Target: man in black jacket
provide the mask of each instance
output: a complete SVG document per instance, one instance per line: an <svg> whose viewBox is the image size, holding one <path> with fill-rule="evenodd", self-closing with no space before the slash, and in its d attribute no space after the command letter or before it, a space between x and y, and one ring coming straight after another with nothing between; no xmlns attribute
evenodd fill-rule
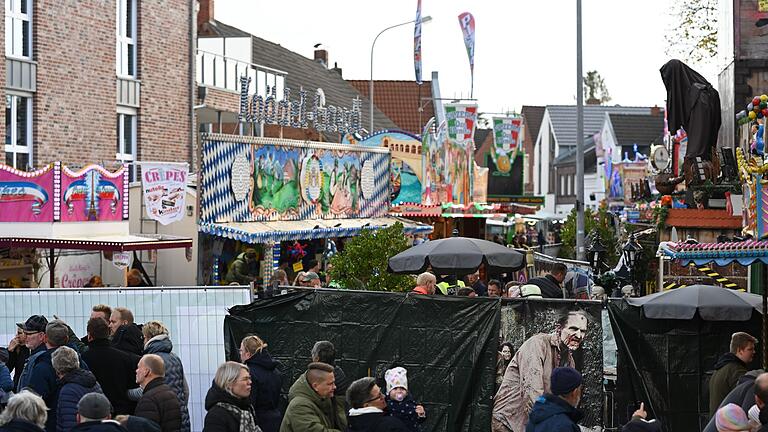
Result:
<svg viewBox="0 0 768 432"><path fill-rule="evenodd" d="M123 432L125 431L118 422L111 420L111 408L109 400L103 394L97 393L88 393L81 398L77 405L77 425L70 429L74 432Z"/></svg>
<svg viewBox="0 0 768 432"><path fill-rule="evenodd" d="M350 407L348 420L349 424L347 431L352 432L407 432L408 430L399 418L384 415L384 410L387 406L384 395L372 376L355 380L349 387L347 391L347 401Z"/></svg>
<svg viewBox="0 0 768 432"><path fill-rule="evenodd" d="M143 388L143 394L136 407L135 415L151 420L160 425L162 432L178 432L181 427L181 414L180 403L176 394L173 389L164 382L165 370L164 363L161 357L155 354L148 354L143 356L139 362L136 372L136 382Z"/></svg>
<svg viewBox="0 0 768 432"><path fill-rule="evenodd" d="M120 350L140 356L143 354L144 346L143 335L140 328L134 323L134 318L132 313L128 308L119 307L112 309L112 314L109 320L109 326L112 336L111 345Z"/></svg>
<svg viewBox="0 0 768 432"><path fill-rule="evenodd" d="M91 318L87 325L87 333L89 349L81 356L96 377L101 386L104 393L111 403L117 415L122 414L129 415L134 413L135 403L129 400L127 394L128 389L138 386L134 383L134 374L139 358L110 346L109 337L109 329L106 322L100 318Z"/></svg>
<svg viewBox="0 0 768 432"><path fill-rule="evenodd" d="M567 272L567 268L565 264L560 263L556 263L550 273L542 277L531 278L527 283L535 285L539 287L541 291L542 298L566 298L565 292L561 285Z"/></svg>

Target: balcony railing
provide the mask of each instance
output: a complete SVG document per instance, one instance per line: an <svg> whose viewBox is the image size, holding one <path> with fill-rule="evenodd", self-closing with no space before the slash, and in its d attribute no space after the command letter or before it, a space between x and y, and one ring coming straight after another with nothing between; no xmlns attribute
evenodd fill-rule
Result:
<svg viewBox="0 0 768 432"><path fill-rule="evenodd" d="M266 86L277 87L278 99L281 98L287 72L243 61L198 49L196 60L196 79L198 84L238 92L240 91L240 76L247 76L251 78L250 93L257 91L263 95L266 91Z"/></svg>
<svg viewBox="0 0 768 432"><path fill-rule="evenodd" d="M139 80L117 77L117 104L120 105L138 108L140 105L140 92L141 84Z"/></svg>

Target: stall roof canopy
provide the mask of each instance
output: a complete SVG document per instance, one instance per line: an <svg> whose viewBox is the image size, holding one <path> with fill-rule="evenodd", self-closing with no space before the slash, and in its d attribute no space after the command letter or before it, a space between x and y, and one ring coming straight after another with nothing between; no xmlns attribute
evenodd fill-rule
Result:
<svg viewBox="0 0 768 432"><path fill-rule="evenodd" d="M253 222L204 223L199 225L200 232L254 244L268 242L275 242L297 240L307 240L324 238L347 237L357 235L362 229L381 229L392 225L397 222L403 223L405 234L427 234L433 231L432 226L396 217L382 217L380 218L329 219L290 221Z"/></svg>
<svg viewBox="0 0 768 432"><path fill-rule="evenodd" d="M0 247L16 247L83 250L116 251L120 252L124 251L151 250L192 247L193 243L191 238L166 235L157 235L104 234L90 236L84 235L61 237L39 236L8 236L0 237Z"/></svg>
<svg viewBox="0 0 768 432"><path fill-rule="evenodd" d="M710 243L703 243L687 244L683 242L662 242L659 246L659 254L678 260L685 265L692 263L699 265L715 262L719 266L735 263L743 265L749 265L758 261L768 264L768 241L760 241L749 240L740 242Z"/></svg>

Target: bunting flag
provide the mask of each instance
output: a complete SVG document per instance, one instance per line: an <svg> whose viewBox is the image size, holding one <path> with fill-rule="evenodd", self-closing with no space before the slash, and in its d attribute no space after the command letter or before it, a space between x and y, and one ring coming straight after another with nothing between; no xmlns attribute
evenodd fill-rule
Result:
<svg viewBox="0 0 768 432"><path fill-rule="evenodd" d="M417 9L415 22L414 37L414 59L415 77L417 84L422 85L422 72L421 49L421 29L422 25L421 18L421 0L417 0Z"/></svg>
<svg viewBox="0 0 768 432"><path fill-rule="evenodd" d="M474 67L475 30L475 22L472 14L468 12L464 12L458 16L459 22L463 33L464 41L470 65L471 77L471 86L470 97L473 97Z"/></svg>
<svg viewBox="0 0 768 432"><path fill-rule="evenodd" d="M498 170L505 173L509 172L519 150L521 138L520 134L522 125L522 117L493 117L492 121L493 127L493 131L494 145L492 149L492 159Z"/></svg>

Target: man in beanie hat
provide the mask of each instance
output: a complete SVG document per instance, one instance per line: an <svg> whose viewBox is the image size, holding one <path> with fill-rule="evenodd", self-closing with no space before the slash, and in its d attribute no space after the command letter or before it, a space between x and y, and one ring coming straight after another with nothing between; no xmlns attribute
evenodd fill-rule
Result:
<svg viewBox="0 0 768 432"><path fill-rule="evenodd" d="M387 392L385 399L387 407L387 414L398 418L406 427L410 432L419 432L422 430L421 425L426 419L426 414L422 405L416 403L414 399L408 390L407 369L400 367L396 367L385 371L386 388Z"/></svg>
<svg viewBox="0 0 768 432"><path fill-rule="evenodd" d="M108 399L102 393L88 393L81 398L77 406L77 425L70 429L74 432L123 432L126 430L116 421L111 420L111 415L112 407Z"/></svg>
<svg viewBox="0 0 768 432"><path fill-rule="evenodd" d="M576 370L569 367L559 367L554 369L551 375L551 394L545 394L536 401L531 411L525 432L581 432L577 422L583 418L583 413L576 408L580 402L581 396L582 375Z"/></svg>
<svg viewBox="0 0 768 432"><path fill-rule="evenodd" d="M583 340L587 333L589 318L584 310L566 310L559 318L554 332L536 334L525 341L515 354L504 372L501 384L494 398L492 425L492 432L524 432L532 407L539 397L552 391L550 378L554 369L562 366L575 367L573 352L579 349Z"/></svg>

